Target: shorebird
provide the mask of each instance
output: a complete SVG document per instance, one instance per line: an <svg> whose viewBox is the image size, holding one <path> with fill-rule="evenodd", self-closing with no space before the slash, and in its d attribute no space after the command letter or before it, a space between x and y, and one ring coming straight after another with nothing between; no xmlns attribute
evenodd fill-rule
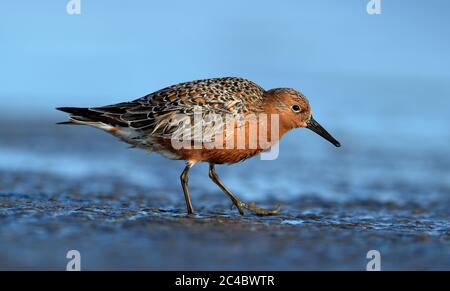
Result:
<svg viewBox="0 0 450 291"><path fill-rule="evenodd" d="M188 186L188 174L193 165L200 162L209 162L209 177L230 199L242 216L245 209L260 215L273 215L279 213L280 208L264 209L243 202L228 189L220 180L215 171L215 164L233 164L257 155L278 143L284 134L295 128L308 128L338 147L340 143L334 138L313 118L308 100L302 93L290 88L279 88L267 90L246 79L234 77L207 79L181 83L160 90L133 101L100 107L87 108L63 107L56 109L70 114L69 121L60 124L78 124L92 126L106 131L135 147L159 153L170 159L185 160L186 164L180 177L188 214L194 213ZM200 133L215 137L209 141L217 140L225 147L209 147L205 144L195 147L175 147L173 141L178 139L181 133L186 133L191 139L189 145L197 140L194 122L193 129L176 118L181 116L181 121L190 121L199 109L204 120L211 115L231 117L231 122L221 123L216 119L210 120L200 126ZM259 114L278 117L276 127L257 118L256 127L258 132L266 132L270 137L266 146L262 146L255 135L250 133L250 122L241 123L243 118ZM245 140L242 147L238 148L233 142L243 134ZM233 129L232 134L228 135L226 129ZM227 142L233 145L228 146Z"/></svg>

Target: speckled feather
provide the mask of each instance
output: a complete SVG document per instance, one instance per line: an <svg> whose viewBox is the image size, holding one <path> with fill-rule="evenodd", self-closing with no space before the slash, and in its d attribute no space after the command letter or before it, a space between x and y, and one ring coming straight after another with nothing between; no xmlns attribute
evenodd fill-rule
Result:
<svg viewBox="0 0 450 291"><path fill-rule="evenodd" d="M70 113L70 123L89 125L102 129L113 134L124 141L134 146L148 150L158 152L171 159L183 159L191 161L208 161L214 163L234 163L249 158L265 150L255 136L250 136L249 123L244 119L262 113L280 116L279 130L271 140L271 144L275 144L285 132L297 127L304 127L311 114L308 102L301 93L289 88L277 88L266 91L256 84L246 79L234 77L226 77L193 81L177 84L160 90L133 101L100 107L87 108L67 107L57 109ZM238 149L231 151L226 148L209 149L206 144L217 141L224 146L233 145L233 139L242 134L246 135L246 149ZM200 149L185 147L177 150L173 146L173 141L184 141L200 142L204 146ZM258 131L263 130L270 132L270 128L263 123L258 122ZM301 112L295 113L290 108L295 103L302 107ZM257 142L258 146L254 148L247 147L251 141ZM228 129L234 130L234 136L228 136Z"/></svg>
<svg viewBox="0 0 450 291"><path fill-rule="evenodd" d="M177 84L160 90L133 101L89 109L96 112L120 125L143 131L147 135L166 138L173 138L174 132L179 131L180 123L176 123L170 122L175 114L182 114L189 118L194 115L196 109L201 109L202 115L204 116L211 113L218 114L230 114L233 116L238 116L243 115L250 110L255 113L260 109L258 105L262 103L263 97L265 91L258 85L246 79L233 77L226 77L193 81Z"/></svg>

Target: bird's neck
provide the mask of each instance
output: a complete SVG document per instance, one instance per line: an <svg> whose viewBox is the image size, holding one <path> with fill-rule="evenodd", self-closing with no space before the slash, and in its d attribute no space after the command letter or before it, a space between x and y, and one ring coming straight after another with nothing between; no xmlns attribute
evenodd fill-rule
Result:
<svg viewBox="0 0 450 291"><path fill-rule="evenodd" d="M296 128L296 124L294 123L290 117L290 110L286 106L284 102L283 97L270 91L268 91L265 96L265 99L263 111L269 116L269 120L277 120L278 124L277 127L279 139L285 134L292 129Z"/></svg>

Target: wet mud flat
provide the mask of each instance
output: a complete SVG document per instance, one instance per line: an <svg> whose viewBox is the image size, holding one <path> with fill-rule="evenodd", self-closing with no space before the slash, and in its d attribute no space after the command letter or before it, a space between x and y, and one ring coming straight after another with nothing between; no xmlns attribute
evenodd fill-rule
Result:
<svg viewBox="0 0 450 291"><path fill-rule="evenodd" d="M283 206L279 216L260 217L249 213L241 217L221 191L212 187L204 168L200 167L191 180L193 201L198 215L187 216L178 177L183 164L158 158L145 159L142 153L132 154L112 138L96 131L73 129L62 131L49 126L47 130L17 130L1 143L0 172L0 270L66 270L66 252L74 249L80 251L83 270L365 270L368 262L366 255L369 250L379 250L382 270L450 270L450 187L440 176L448 172L448 164L430 155L423 157L427 162L409 165L409 172L396 170L389 164L392 160L387 152L385 160L361 151L351 154L343 152L340 157L326 153L324 159L333 167L359 176L333 175L313 161L323 157L286 156L273 163L269 173L255 167L263 161L250 162L248 166L220 167L218 172L236 193L242 194L254 188L255 195L242 195L245 201L254 201L261 207ZM293 170L282 165L298 158L309 171L299 171L292 184L282 179ZM417 180L416 172L422 168L437 180L423 176ZM395 163L410 163L409 155L395 154L403 159ZM322 173L319 181L313 178L318 172ZM0 133L5 135L9 131L2 127Z"/></svg>

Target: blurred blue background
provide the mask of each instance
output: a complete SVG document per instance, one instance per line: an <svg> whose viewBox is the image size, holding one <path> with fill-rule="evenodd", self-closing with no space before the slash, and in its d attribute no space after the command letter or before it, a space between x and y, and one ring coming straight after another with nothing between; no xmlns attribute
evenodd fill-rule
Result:
<svg viewBox="0 0 450 291"><path fill-rule="evenodd" d="M1 0L0 10L0 269L63 269L67 261L65 255L69 247L81 250L86 267L92 269L338 269L365 269L367 249L381 250L385 269L449 269L450 139L450 0L381 0L381 15L369 15L366 11L367 0L226 1L186 0L155 1L81 0L81 15L66 14L66 0ZM284 215L263 219L252 216L238 217L235 210L228 210L230 202L207 177L207 165L197 165L191 172L190 186L193 204L203 217L195 220L184 219L185 205L178 177L184 165L141 150L129 150L112 136L90 127L54 125L68 117L53 108L63 106L99 106L135 99L169 85L185 81L224 76L243 76L268 89L276 87L293 87L303 92L310 100L315 118L343 144L339 150L309 131L302 128L289 133L281 141L279 158L271 162L256 158L229 167L219 166L217 170L224 183L239 197L266 207L281 203Z"/></svg>
<svg viewBox="0 0 450 291"><path fill-rule="evenodd" d="M391 155L410 153L402 159L406 164L398 170L410 181L426 181L428 160L418 161L414 157L443 150L446 154L450 135L450 17L450 1L422 1L382 0L382 15L369 15L366 11L367 0L337 1L154 1L81 0L81 15L67 15L65 1L1 1L0 8L0 118L13 131L34 121L51 123L65 120L67 116L53 109L59 106L98 106L134 99L172 84L196 79L225 76L240 76L250 79L267 89L275 87L295 87L309 97L316 118L344 144L342 150L337 151L314 135L303 131L289 134L282 143L279 161L274 162L273 168L281 167L303 155L303 159L321 162L317 156L325 151L324 163L333 158L340 163L350 163L345 172L347 181L359 181L361 169L351 163L353 154L358 152L366 155L374 150L380 150L387 161ZM8 137L5 133L1 138L5 151L0 163L5 167L52 169L51 159L45 156L41 163L35 163L42 155L24 158L25 152L17 150L17 145L6 147ZM280 190L289 188L291 178L279 174ZM53 160L65 170L67 152ZM447 171L430 174L428 179L444 179ZM256 166L258 161L253 161L241 168L243 172ZM35 144L27 143L26 154L30 155ZM266 190L262 180L256 177L255 183ZM163 163L163 159L154 156L153 162ZM62 129L82 132L91 129ZM395 167L383 165L393 171ZM100 157L99 164L105 163Z"/></svg>
<svg viewBox="0 0 450 291"><path fill-rule="evenodd" d="M0 107L2 117L20 118L47 117L57 113L52 108L63 105L84 106L108 104L136 98L171 84L196 79L223 76L241 76L252 80L265 88L282 87L294 87L302 91L310 98L317 117L342 130L373 130L381 133L412 134L420 132L420 136L432 134L448 134L448 108L450 72L450 3L446 1L415 1L393 0L382 1L382 15L369 15L366 11L367 0L333 1L208 1L152 1L82 0L81 15L67 15L65 0L30 1L1 1L0 8Z"/></svg>

